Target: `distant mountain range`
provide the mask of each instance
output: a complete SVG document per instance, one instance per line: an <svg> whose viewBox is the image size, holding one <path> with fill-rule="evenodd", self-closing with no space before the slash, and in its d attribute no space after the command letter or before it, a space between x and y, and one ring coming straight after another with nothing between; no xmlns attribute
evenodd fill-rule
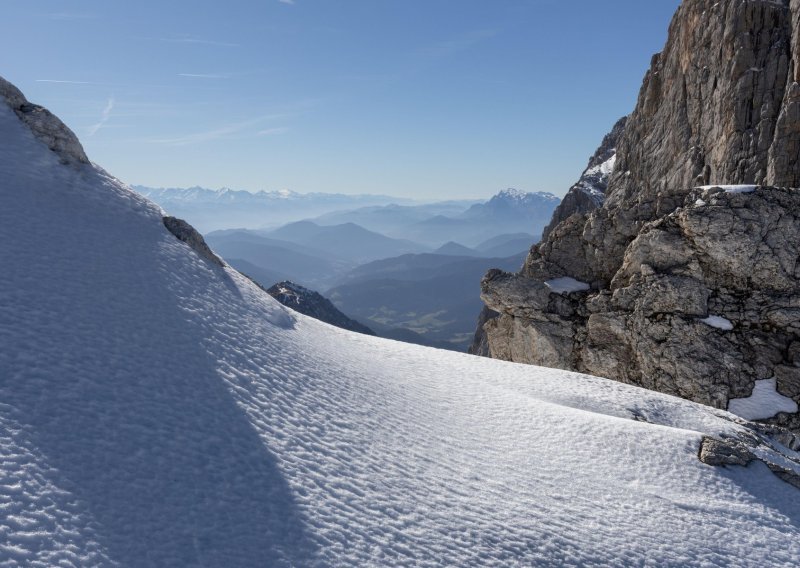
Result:
<svg viewBox="0 0 800 568"><path fill-rule="evenodd" d="M470 248L453 241L449 241L434 251L435 254L458 256L494 258L501 258L515 255L523 251L526 251L539 239L533 235L525 233L514 233L498 235L479 244L475 248Z"/></svg>
<svg viewBox="0 0 800 568"><path fill-rule="evenodd" d="M326 193L299 193L285 190L252 192L225 188L214 190L200 187L180 188L154 188L143 186L133 186L134 190L157 203L172 215L187 219L202 233L236 227L258 228L273 227L308 217L321 215L335 211L362 207L395 204L414 204L411 199L369 194L353 195Z"/></svg>
<svg viewBox="0 0 800 568"><path fill-rule="evenodd" d="M522 251L528 251L539 239L537 236L522 232L521 233L501 234L486 240L475 248L482 256L491 257L505 257L512 256Z"/></svg>
<svg viewBox="0 0 800 568"><path fill-rule="evenodd" d="M551 218L553 212L560 202L559 198L549 193L541 192L524 192L514 189L502 190L486 202L449 202L420 206L400 206L394 205L362 208L350 211L325 215L312 220L322 225L345 221L355 223L395 238L410 240L435 249L451 241L470 248L477 248L485 241L502 234L521 233L534 235L533 241L538 240L540 234Z"/></svg>
<svg viewBox="0 0 800 568"><path fill-rule="evenodd" d="M486 258L481 251L496 250L513 245L523 239L518 234L502 235L484 243L477 249L469 249L455 243L442 248L459 254L405 253L408 249L420 249L419 245L386 237L350 223L325 228L306 221L287 225L275 231L230 230L213 232L206 236L208 244L233 266L266 288L280 281L290 280L304 287L320 290L346 315L367 325L379 335L414 343L464 351L474 331L475 317L481 306L477 284L482 274L489 268L516 270L521 266L531 242L529 236L520 250L506 258ZM379 259L364 263L370 254Z"/></svg>
<svg viewBox="0 0 800 568"><path fill-rule="evenodd" d="M546 193L527 193L510 189L502 191L486 202L452 201L422 205L377 205L327 213L310 220L295 221L273 229L230 229L210 232L206 235L207 243L233 266L267 288L281 281L292 281L302 287L321 291L342 313L367 325L379 335L410 342L465 351L473 335L476 315L481 309L478 283L487 269L518 270L558 202L558 198ZM225 200L224 194L187 190L182 195L203 202ZM259 199L280 200L274 195L264 194ZM234 201L241 198L236 191L227 195Z"/></svg>
<svg viewBox="0 0 800 568"><path fill-rule="evenodd" d="M333 212L311 219L317 223L323 225L331 225L352 222L360 225L365 228L386 234L426 220L438 215L445 216L459 216L472 206L483 202L483 200L455 200L416 205L401 205L394 203L388 205L363 207L351 210Z"/></svg>
<svg viewBox="0 0 800 568"><path fill-rule="evenodd" d="M292 280L306 286L325 289L340 275L357 265L354 261L329 256L322 251L305 247L289 241L274 239L247 230L234 230L210 233L206 238L209 245L234 267L253 278L266 287L283 280Z"/></svg>
<svg viewBox="0 0 800 568"><path fill-rule="evenodd" d="M411 241L391 238L379 233L368 230L354 223L326 226L322 226L310 221L299 221L265 233L266 236L303 245L336 257L359 263L410 253L418 253L430 250L429 248Z"/></svg>
<svg viewBox="0 0 800 568"><path fill-rule="evenodd" d="M289 191L256 192L226 189L212 190L199 187L185 188L153 188L133 186L138 192L156 202L170 214L185 219L205 233L237 227L261 231L272 230L296 221L309 221L318 226L355 225L386 237L416 243L417 249L402 252L432 251L451 241L468 248L475 248L480 255L493 254L479 249L485 241L503 234L523 233L537 240L559 202L559 198L545 192L525 192L514 189L503 190L487 201L475 200L455 200L421 204L408 199L379 195L354 195L315 193L301 194ZM351 227L352 236L358 230Z"/></svg>
<svg viewBox="0 0 800 568"><path fill-rule="evenodd" d="M314 289L326 289L349 270L361 264L384 258L430 250L413 242L394 239L372 232L352 223L323 227L309 221L302 221L286 225L274 231L231 230L210 232L206 237L210 246L233 266L251 276L267 287L281 280L289 280ZM267 275L277 277L270 280L264 280Z"/></svg>

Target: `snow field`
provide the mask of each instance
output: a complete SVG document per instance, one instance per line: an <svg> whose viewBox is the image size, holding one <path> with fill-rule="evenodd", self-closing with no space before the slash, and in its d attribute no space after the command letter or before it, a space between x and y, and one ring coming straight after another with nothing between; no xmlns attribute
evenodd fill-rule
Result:
<svg viewBox="0 0 800 568"><path fill-rule="evenodd" d="M0 284L0 512L0 565L255 566L413 565L417 566L610 565L622 566L797 565L800 561L800 493L756 462L748 468L713 468L696 459L702 435L735 435L743 428L727 413L614 382L563 371L512 364L389 341L348 332L290 312L235 271L207 263L163 228L160 210L96 167L68 168L34 138L5 106L0 104L0 255L5 269Z"/></svg>

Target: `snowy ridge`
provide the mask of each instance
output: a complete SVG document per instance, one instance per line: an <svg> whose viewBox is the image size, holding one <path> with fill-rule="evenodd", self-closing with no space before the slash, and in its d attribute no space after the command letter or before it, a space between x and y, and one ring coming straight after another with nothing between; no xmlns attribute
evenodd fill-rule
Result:
<svg viewBox="0 0 800 568"><path fill-rule="evenodd" d="M524 565L796 565L800 559L800 491L773 475L760 461L745 467L720 468L702 464L696 456L703 436L736 438L753 434L744 423L727 413L618 383L568 372L513 364L384 340L340 330L287 310L235 270L208 262L164 229L161 210L95 166L63 167L5 105L0 104L0 256L5 267L0 287L0 479L0 561L23 565L326 566L340 565L495 566ZM798 453L767 444L758 451L793 468Z"/></svg>

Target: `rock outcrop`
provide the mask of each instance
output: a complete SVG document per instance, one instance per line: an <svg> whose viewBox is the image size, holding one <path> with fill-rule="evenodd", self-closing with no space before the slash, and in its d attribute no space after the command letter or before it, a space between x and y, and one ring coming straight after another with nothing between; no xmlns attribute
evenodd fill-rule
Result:
<svg viewBox="0 0 800 568"><path fill-rule="evenodd" d="M59 119L44 107L29 102L19 89L0 76L0 97L30 129L34 135L47 145L50 149L58 154L64 164L90 163L79 141L73 132Z"/></svg>
<svg viewBox="0 0 800 568"><path fill-rule="evenodd" d="M270 287L267 292L282 304L304 314L319 320L344 329L368 335L376 335L370 328L348 317L334 306L332 302L319 293L289 281L283 281Z"/></svg>
<svg viewBox="0 0 800 568"><path fill-rule="evenodd" d="M767 426L752 424L750 432L742 432L736 437L728 437L721 439L706 436L702 438L697 459L708 465L724 467L749 465L752 461L759 461L770 469L777 476L784 481L800 489L800 477L797 473L800 461L795 455L800 446L800 438L785 430ZM790 449L794 454L784 451Z"/></svg>
<svg viewBox="0 0 800 568"><path fill-rule="evenodd" d="M218 266L225 266L222 261L208 246L201 234L188 223L181 219L171 216L165 216L162 220L165 227L171 233L179 240L185 243L202 257Z"/></svg>
<svg viewBox="0 0 800 568"><path fill-rule="evenodd" d="M482 296L488 307L502 314L483 325L490 354L497 358L583 371L658 390L725 409L732 399L748 399L761 380L775 380L775 396L751 417L800 430L800 229L800 191L786 188L800 186L800 0L684 0L673 19L664 52L653 57L636 105L617 143L616 161L602 206L589 211L575 210L554 220L546 239L532 249L520 274L491 271L482 281Z"/></svg>

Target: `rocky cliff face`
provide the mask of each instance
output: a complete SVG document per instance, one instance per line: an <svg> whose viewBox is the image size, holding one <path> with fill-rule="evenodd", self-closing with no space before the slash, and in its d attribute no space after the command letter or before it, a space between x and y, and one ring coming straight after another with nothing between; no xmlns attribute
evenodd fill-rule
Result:
<svg viewBox="0 0 800 568"><path fill-rule="evenodd" d="M267 292L282 304L308 316L341 328L369 335L376 335L370 328L348 317L334 306L332 302L319 293L289 281L283 281L270 287Z"/></svg>
<svg viewBox="0 0 800 568"><path fill-rule="evenodd" d="M556 218L545 240L533 248L519 275L492 271L482 281L482 296L488 307L502 314L483 325L491 357L584 371L651 388L722 408L750 408L739 413L800 429L797 407L800 397L800 248L800 192L785 187L800 187L800 0L685 0L673 19L664 51L654 57L635 107L617 143L616 163L601 207ZM772 385L769 396L760 396Z"/></svg>

